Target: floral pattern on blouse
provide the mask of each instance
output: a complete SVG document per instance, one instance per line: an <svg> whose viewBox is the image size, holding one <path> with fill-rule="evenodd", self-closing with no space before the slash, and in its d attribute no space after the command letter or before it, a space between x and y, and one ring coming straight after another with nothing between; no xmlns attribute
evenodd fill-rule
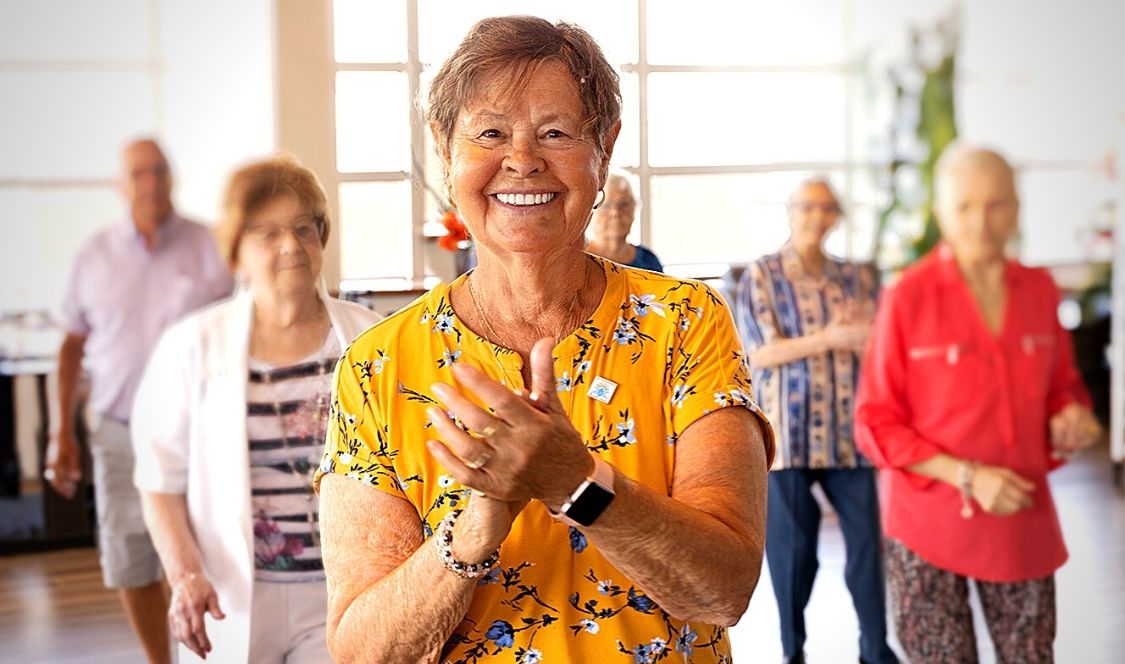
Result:
<svg viewBox="0 0 1125 664"><path fill-rule="evenodd" d="M607 274L606 293L594 314L554 348L556 387L564 409L590 449L634 480L664 495L670 494L678 436L696 420L721 407L744 407L762 417L753 399L748 370L730 312L719 295L704 284L628 268L591 257ZM483 662L538 662L730 662L729 644L723 627L675 620L603 558L581 530L552 519L543 504L533 501L522 511L501 549L499 565L479 581L466 616L445 645L441 661L459 664ZM428 387L436 382L454 383L449 367L455 362L471 362L493 379L522 388L521 358L512 351L494 346L461 324L449 303L449 292L464 282L440 286L356 339L339 366L326 449L318 472L342 475L408 501L416 510L427 538L443 517L469 498L469 489L457 483L424 449L429 425L426 408L437 403ZM376 372L374 361L385 356L399 359Z"/></svg>

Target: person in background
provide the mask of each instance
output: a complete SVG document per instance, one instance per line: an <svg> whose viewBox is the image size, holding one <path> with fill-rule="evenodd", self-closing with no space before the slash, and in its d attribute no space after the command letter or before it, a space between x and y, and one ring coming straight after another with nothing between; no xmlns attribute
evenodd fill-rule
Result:
<svg viewBox="0 0 1125 664"><path fill-rule="evenodd" d="M779 613L784 662L804 662L803 647L807 637L804 616L818 568L817 549L821 510L811 490L818 483L839 517L846 548L845 580L858 616L860 661L880 664L898 661L886 643L885 591L875 470L857 449L853 436L853 409L862 351L870 330L878 291L878 278L873 266L827 257L822 244L842 214L839 202L827 178L817 177L801 182L788 201L790 236L779 252L756 260L744 273L736 290L740 325L750 356L756 395L779 437L779 451L769 477L766 555Z"/></svg>
<svg viewBox="0 0 1125 664"><path fill-rule="evenodd" d="M883 470L887 569L897 636L911 662L977 662L977 648L968 596L969 579L975 584L999 662L1039 663L1052 661L1056 622L1054 573L1068 557L1046 474L1067 454L1096 443L1101 433L1074 363L1070 337L1057 321L1058 292L1047 271L1028 268L1006 256L1006 247L1018 225L1019 204L1013 168L997 152L956 143L942 155L936 167L936 214L944 241L886 290L867 349L857 404L857 435L862 451Z"/></svg>
<svg viewBox="0 0 1125 664"><path fill-rule="evenodd" d="M601 204L596 206L590 227L591 233L586 249L590 253L598 255L623 265L659 272L663 272L663 265L654 253L645 246L630 244L627 239L635 219L637 205L629 179L621 174L609 174L604 189L604 199Z"/></svg>
<svg viewBox="0 0 1125 664"><path fill-rule="evenodd" d="M142 519L140 500L132 481L134 459L129 437L129 418L136 386L150 352L164 328L186 314L231 293L232 279L216 250L208 227L177 215L172 206L172 174L163 151L153 139L131 141L123 150L120 188L129 205L130 219L97 232L79 251L71 270L61 312L61 324L66 333L59 352L55 420L47 452L45 477L54 489L68 498L73 497L82 478L79 448L74 432L76 388L84 364L89 373L91 389L87 410L98 524L98 545L104 584L118 590L129 620L150 662L168 662L171 654L165 617L168 601L161 580L160 564Z"/></svg>
<svg viewBox="0 0 1125 664"><path fill-rule="evenodd" d="M320 482L329 601L328 642L339 662L598 662L629 661L730 662L729 627L743 615L760 574L765 513L765 474L773 450L769 427L755 405L734 322L720 296L704 284L622 266L584 252L584 235L621 126L618 76L588 33L573 25L516 16L481 20L434 76L427 114L453 198L477 245L480 263L472 272L434 290L360 336L340 362Z"/></svg>
<svg viewBox="0 0 1125 664"><path fill-rule="evenodd" d="M159 341L140 383L131 421L136 457L135 483L141 492L145 518L173 591L169 618L174 637L184 646L180 662L211 656L219 662L289 663L330 662L325 642L326 593L319 541L318 502L310 485L327 430L331 378L337 359L354 337L380 318L362 306L327 297L319 282L330 222L325 193L313 173L288 158L274 158L246 165L231 176L222 217L216 229L224 256L247 287L231 299L205 309L171 327Z"/></svg>

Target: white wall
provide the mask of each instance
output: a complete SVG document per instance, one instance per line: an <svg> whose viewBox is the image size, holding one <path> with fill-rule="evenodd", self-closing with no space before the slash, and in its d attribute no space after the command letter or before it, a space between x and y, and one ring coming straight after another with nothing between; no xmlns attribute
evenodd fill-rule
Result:
<svg viewBox="0 0 1125 664"><path fill-rule="evenodd" d="M217 219L225 180L234 166L273 151L275 144L273 2L269 0L160 0L160 50L162 59L160 132L176 165L176 203L182 211L209 223Z"/></svg>

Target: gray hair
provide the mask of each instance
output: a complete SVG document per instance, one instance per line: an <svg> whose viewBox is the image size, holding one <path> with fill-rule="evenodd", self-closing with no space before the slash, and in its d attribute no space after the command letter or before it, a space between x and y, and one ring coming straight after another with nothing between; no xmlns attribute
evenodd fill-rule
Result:
<svg viewBox="0 0 1125 664"><path fill-rule="evenodd" d="M841 216L845 216L843 207L840 202L840 198L827 175L823 174L815 174L800 181L793 190L788 199L786 205L788 209L793 203L795 198L798 194L806 189L816 186L824 187L832 196L836 204L838 212Z"/></svg>

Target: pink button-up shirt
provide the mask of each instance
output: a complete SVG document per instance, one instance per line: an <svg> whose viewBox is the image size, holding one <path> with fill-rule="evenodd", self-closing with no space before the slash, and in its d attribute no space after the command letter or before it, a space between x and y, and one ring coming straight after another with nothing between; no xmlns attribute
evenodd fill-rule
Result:
<svg viewBox="0 0 1125 664"><path fill-rule="evenodd" d="M1009 261L1006 272L1007 300L1000 335L994 335L986 323L947 246L942 245L904 274L899 282L885 291L865 356L857 402L856 435L861 451L886 473L882 476L885 531L937 567L982 580L1008 582L1040 578L1053 573L1068 556L1047 480L1048 471L1059 464L1051 459L1048 420L1070 402L1090 403L1074 363L1070 337L1057 321L1058 292L1048 273ZM1035 483L1032 507L1010 516L992 516L977 508L969 520L960 516L961 498L957 488L914 474L904 468L942 452L985 464L1006 467Z"/></svg>
<svg viewBox="0 0 1125 664"><path fill-rule="evenodd" d="M151 350L165 327L190 312L229 294L234 286L229 271L219 255L208 227L173 214L159 229L155 246L149 249L131 221L116 224L99 231L81 249L72 267L60 314L60 322L67 332L85 336L85 366L91 377L90 406L94 412L123 421L128 420L135 390Z"/></svg>

